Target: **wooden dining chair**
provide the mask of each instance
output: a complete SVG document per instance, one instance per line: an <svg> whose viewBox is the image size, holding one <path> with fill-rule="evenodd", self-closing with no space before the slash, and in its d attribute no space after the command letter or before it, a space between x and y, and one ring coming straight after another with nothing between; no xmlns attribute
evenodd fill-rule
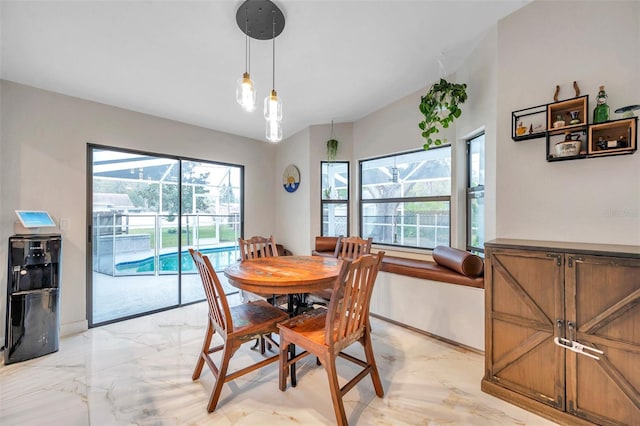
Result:
<svg viewBox="0 0 640 426"><path fill-rule="evenodd" d="M373 238L364 239L352 236L353 237L340 237L338 238L334 252L334 257L349 260L353 260L365 254L370 254ZM311 301L321 305L328 305L332 294L332 288L326 288L309 294Z"/></svg>
<svg viewBox="0 0 640 426"><path fill-rule="evenodd" d="M262 300L255 301L230 307L221 284L208 258L199 252L188 249L198 269L205 292L209 308L207 328L203 345L191 379L196 380L200 377L205 361L216 379L207 407L208 412L214 411L217 405L223 384L278 360L277 354L229 374L227 372L230 360L242 344L262 337L269 340L271 344L277 347L276 343L270 338L271 333L278 333L277 323L289 318L286 313ZM211 347L212 338L216 332L222 338L223 344ZM221 360L218 367L209 355L222 350Z"/></svg>
<svg viewBox="0 0 640 426"><path fill-rule="evenodd" d="M353 236L351 237L343 237L339 238L335 248L334 257L342 259L354 260L363 255L370 253L373 238L369 237L367 240Z"/></svg>
<svg viewBox="0 0 640 426"><path fill-rule="evenodd" d="M278 324L280 340L279 389L285 390L290 365L311 354L316 356L327 371L331 395L338 425L348 425L342 397L369 373L370 373L376 395L381 398L384 393L374 356L370 332L369 308L372 291L384 252L379 251L377 255L364 255L353 261L346 260L334 285L332 297L328 309L316 309L309 311ZM344 386L339 386L336 365L337 356L363 367L361 371ZM364 348L365 361L341 351L358 341ZM305 350L292 358L288 358L287 346L293 344Z"/></svg>
<svg viewBox="0 0 640 426"><path fill-rule="evenodd" d="M241 260L252 259L262 257L271 257L278 256L277 246L273 234L270 237L254 236L248 239L238 238L238 242L241 256Z"/></svg>
<svg viewBox="0 0 640 426"><path fill-rule="evenodd" d="M268 237L258 236L253 236L248 239L238 238L238 243L240 251L241 261L246 260L264 257L274 257L279 255L275 239L272 234ZM252 293L240 290L240 294L243 301L249 301L262 299L268 301L272 304L277 306L279 303L277 296L272 294L264 294ZM260 352L264 354L265 350L265 339L259 338L251 349L255 349L259 348ZM270 348L267 341L267 349L271 349Z"/></svg>

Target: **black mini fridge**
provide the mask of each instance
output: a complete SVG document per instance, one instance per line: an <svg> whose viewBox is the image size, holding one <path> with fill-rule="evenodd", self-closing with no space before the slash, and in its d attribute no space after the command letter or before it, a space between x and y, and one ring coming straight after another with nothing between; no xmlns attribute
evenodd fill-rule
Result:
<svg viewBox="0 0 640 426"><path fill-rule="evenodd" d="M62 237L58 234L51 235L16 235L9 238L7 298L7 311L4 358L6 364L27 360L57 351L59 347L59 319L61 256Z"/></svg>

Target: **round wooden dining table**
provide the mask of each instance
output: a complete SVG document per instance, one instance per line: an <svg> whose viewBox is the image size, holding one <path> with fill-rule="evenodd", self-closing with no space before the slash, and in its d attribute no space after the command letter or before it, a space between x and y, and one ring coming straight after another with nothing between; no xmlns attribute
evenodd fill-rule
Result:
<svg viewBox="0 0 640 426"><path fill-rule="evenodd" d="M246 291L264 294L288 294L307 293L331 287L340 271L342 260L336 258L323 256L274 256L245 260L229 266L225 269L224 273L231 285Z"/></svg>
<svg viewBox="0 0 640 426"><path fill-rule="evenodd" d="M231 285L245 291L261 294L288 295L288 311L290 316L294 315L294 295L308 293L332 287L340 271L342 264L342 260L337 258L321 256L274 256L243 260L226 268L224 274ZM291 364L291 376L292 386L296 385L295 364ZM295 356L295 348L291 345L290 353Z"/></svg>

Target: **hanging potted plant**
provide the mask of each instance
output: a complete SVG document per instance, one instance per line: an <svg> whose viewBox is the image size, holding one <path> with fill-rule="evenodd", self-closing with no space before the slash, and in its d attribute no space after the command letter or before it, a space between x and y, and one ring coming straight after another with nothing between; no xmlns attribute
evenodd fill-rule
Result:
<svg viewBox="0 0 640 426"><path fill-rule="evenodd" d="M424 115L424 120L419 123L419 127L422 131L421 135L427 140L423 147L426 151L432 144L437 146L446 143L446 138L440 139L435 135L439 132L441 128L447 128L455 119L460 117L462 111L459 106L467 100L466 84L450 83L444 79L440 79L440 81L432 85L428 93L421 97L421 101L419 107L420 112Z"/></svg>
<svg viewBox="0 0 640 426"><path fill-rule="evenodd" d="M337 153L339 143L337 139L335 139L333 120L331 122L331 129L330 138L327 142L327 157L328 161L332 162L335 161Z"/></svg>

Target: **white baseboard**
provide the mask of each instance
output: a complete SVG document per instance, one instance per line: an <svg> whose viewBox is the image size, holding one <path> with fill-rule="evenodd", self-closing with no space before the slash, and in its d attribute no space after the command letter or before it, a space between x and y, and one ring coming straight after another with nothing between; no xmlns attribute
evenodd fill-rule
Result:
<svg viewBox="0 0 640 426"><path fill-rule="evenodd" d="M88 330L88 320L81 320L83 321L78 321L71 323L66 324L62 324L60 328L60 337L71 335L83 332Z"/></svg>

